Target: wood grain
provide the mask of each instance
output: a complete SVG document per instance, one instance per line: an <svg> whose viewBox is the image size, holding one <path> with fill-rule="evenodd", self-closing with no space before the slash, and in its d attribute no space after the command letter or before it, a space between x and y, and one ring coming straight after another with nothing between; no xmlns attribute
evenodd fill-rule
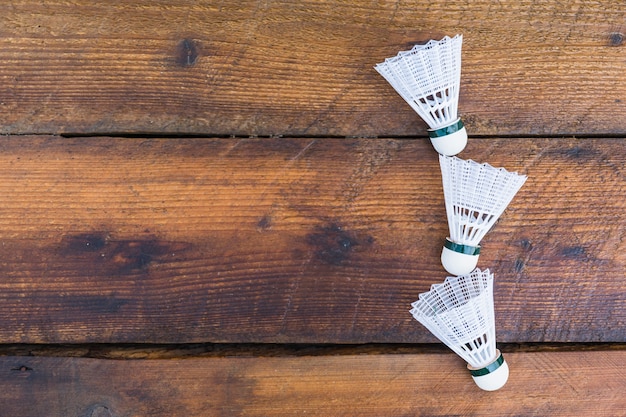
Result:
<svg viewBox="0 0 626 417"><path fill-rule="evenodd" d="M418 294L446 277L438 259L447 228L437 156L426 140L339 139L141 139L30 137L22 136L0 138L0 339L5 343L144 343L247 342L296 343L435 342L434 338L409 316L408 309ZM463 156L526 173L529 179L495 227L484 239L479 267L493 270L496 277L497 338L502 342L625 342L626 307L624 228L626 196L623 167L626 150L622 139L472 140Z"/></svg>
<svg viewBox="0 0 626 417"><path fill-rule="evenodd" d="M0 5L0 110L4 116L0 132L16 134L39 133L133 133L224 135L377 137L382 136L425 136L425 125L373 69L373 65L419 42L457 33L464 34L463 67L460 110L471 135L502 135L626 134L626 68L625 15L621 2L607 1L458 0L442 3L424 0L400 1L319 1L281 2L243 1L134 1L97 3L81 0L32 1L18 0Z"/></svg>
<svg viewBox="0 0 626 417"><path fill-rule="evenodd" d="M394 355L365 355L265 358L201 358L191 359L116 361L92 359L9 357L0 357L0 415L16 417L47 416L109 417L160 416L308 416L470 416L626 416L626 399L623 394L626 387L625 351L604 352L512 353L505 356L512 372L504 389L491 393L480 391L474 384L462 361L452 354Z"/></svg>

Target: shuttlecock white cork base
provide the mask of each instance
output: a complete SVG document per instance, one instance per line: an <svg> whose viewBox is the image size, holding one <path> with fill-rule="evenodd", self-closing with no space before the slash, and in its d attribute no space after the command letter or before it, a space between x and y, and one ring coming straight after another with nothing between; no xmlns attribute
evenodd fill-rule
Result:
<svg viewBox="0 0 626 417"><path fill-rule="evenodd" d="M461 152L466 147L468 140L467 132L460 118L452 124L438 129L429 129L428 132L432 146L438 153L447 156L453 156Z"/></svg>
<svg viewBox="0 0 626 417"><path fill-rule="evenodd" d="M476 267L478 262L480 251L480 246L473 246L458 244L447 238L444 244L441 255L441 261L442 265L446 271L454 275L465 275L471 273Z"/></svg>
<svg viewBox="0 0 626 417"><path fill-rule="evenodd" d="M474 381L478 387L486 391L494 391L503 387L507 382L509 375L509 368L507 363L499 350L496 350L497 356L493 362L482 368L475 368L468 364L467 367L471 374Z"/></svg>

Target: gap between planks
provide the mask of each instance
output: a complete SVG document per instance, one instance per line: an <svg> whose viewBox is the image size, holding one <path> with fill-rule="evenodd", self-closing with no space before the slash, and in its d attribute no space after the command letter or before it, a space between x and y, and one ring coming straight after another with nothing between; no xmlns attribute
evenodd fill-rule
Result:
<svg viewBox="0 0 626 417"><path fill-rule="evenodd" d="M320 344L282 344L260 343L194 343L192 344L8 344L0 345L0 356L70 357L130 360L137 359L167 359L201 357L288 357L356 355L423 354L454 354L443 344ZM626 343L502 343L497 346L505 353L611 351L626 351Z"/></svg>

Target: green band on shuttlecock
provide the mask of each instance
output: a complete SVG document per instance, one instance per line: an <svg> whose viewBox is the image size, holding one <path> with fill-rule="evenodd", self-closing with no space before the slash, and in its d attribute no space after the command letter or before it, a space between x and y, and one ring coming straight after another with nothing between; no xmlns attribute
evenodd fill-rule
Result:
<svg viewBox="0 0 626 417"><path fill-rule="evenodd" d="M480 252L480 246L472 246L460 244L453 242L448 239L447 238L443 246L455 252L463 254L472 255L478 255Z"/></svg>
<svg viewBox="0 0 626 417"><path fill-rule="evenodd" d="M470 372L472 376L483 376L493 372L499 368L503 363L504 359L502 354L500 354L498 358L495 361L483 368L477 369L470 369Z"/></svg>
<svg viewBox="0 0 626 417"><path fill-rule="evenodd" d="M447 136L456 132L462 129L464 126L460 118L456 122L448 126L438 129L428 130L428 134L430 138L435 138Z"/></svg>

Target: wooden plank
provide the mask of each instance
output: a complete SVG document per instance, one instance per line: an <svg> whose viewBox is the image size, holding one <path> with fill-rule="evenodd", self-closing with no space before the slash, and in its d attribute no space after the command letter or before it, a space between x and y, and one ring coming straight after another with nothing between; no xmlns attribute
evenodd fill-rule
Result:
<svg viewBox="0 0 626 417"><path fill-rule="evenodd" d="M432 342L436 340L407 312L419 293L447 277L438 260L447 228L437 156L426 140L334 139L149 139L0 137L0 339L5 343L89 343L294 342L299 343ZM526 173L529 179L500 220L483 241L480 268L490 268L496 274L496 307L498 339L502 342L626 342L625 228L626 204L623 163L626 158L626 142L620 139L471 140L463 156Z"/></svg>
<svg viewBox="0 0 626 417"><path fill-rule="evenodd" d="M51 133L142 132L220 135L425 136L425 125L373 69L374 64L420 42L446 35L465 34L460 109L471 135L546 134L626 134L626 48L623 4L613 1L540 2L527 0L457 0L439 3L426 0L413 0L400 2L336 1L266 2L249 0L234 2L208 1L203 2L142 0L97 4L83 0L46 1L18 0L0 5L0 109L3 115L2 133Z"/></svg>
<svg viewBox="0 0 626 417"><path fill-rule="evenodd" d="M462 361L452 354L394 355L361 355L306 357L197 358L193 359L118 361L94 359L62 358L0 357L0 400L3 416L28 417L37 415L95 417L172 416L330 416L501 416L506 415L529 416L626 416L626 364L626 351L593 352L511 353L506 356L512 372L507 385L499 391L490 393L481 391L474 385Z"/></svg>

